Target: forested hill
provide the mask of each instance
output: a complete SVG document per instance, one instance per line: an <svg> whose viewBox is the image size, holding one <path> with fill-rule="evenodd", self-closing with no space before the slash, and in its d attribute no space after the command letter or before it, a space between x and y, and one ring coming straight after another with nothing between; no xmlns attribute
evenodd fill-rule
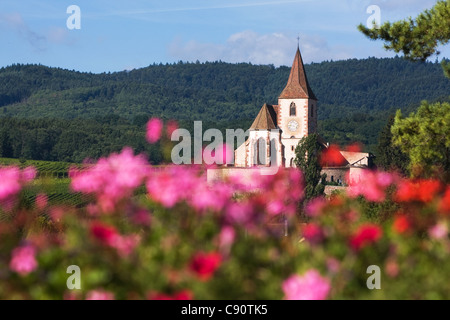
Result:
<svg viewBox="0 0 450 320"><path fill-rule="evenodd" d="M132 120L141 116L157 116L168 118L192 120L227 121L254 119L263 103L277 103L277 98L286 84L289 74L289 68L243 64L232 64L217 62L200 64L181 63L169 65L155 65L127 72L92 74L34 65L17 65L0 69L0 116L14 116L30 118L92 118L97 116L114 115ZM351 60L305 65L310 84L319 100L319 119L326 119L353 115L354 112L364 112L409 106L425 99L433 100L450 95L450 83L443 75L440 65L436 63L411 63L400 58L386 59L371 58L363 60Z"/></svg>
<svg viewBox="0 0 450 320"><path fill-rule="evenodd" d="M38 65L15 65L0 69L0 156L44 160L82 161L86 157L97 158L128 145L153 155L157 162L158 150L145 144L144 125L150 116L179 120L184 128L191 129L193 120L203 120L203 130L214 127L223 130L227 128L249 128L263 103L277 103L280 94L287 82L290 68L244 64L232 64L220 62L202 63L181 63L175 64L159 64L136 70L101 74L83 73ZM315 63L305 66L310 84L319 101L319 133L328 141L343 145L358 141L364 143L366 151L375 151L379 133L386 123L389 116L399 108L409 112L419 105L421 100L448 100L450 92L450 81L444 77L439 63L412 63L400 58L382 59L370 59Z"/></svg>

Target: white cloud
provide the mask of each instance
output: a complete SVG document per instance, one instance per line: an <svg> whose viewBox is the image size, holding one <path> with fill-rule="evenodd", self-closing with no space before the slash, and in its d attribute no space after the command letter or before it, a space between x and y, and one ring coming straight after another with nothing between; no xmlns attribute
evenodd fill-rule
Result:
<svg viewBox="0 0 450 320"><path fill-rule="evenodd" d="M228 39L225 44L203 43L194 40L185 42L180 39L176 39L168 47L169 55L177 60L190 61L215 61L220 60L233 63L244 62L250 62L254 64L272 64L276 66L285 65L291 65L297 44L297 40L293 37L282 33L259 34L253 31L247 30L231 35ZM352 57L349 48L343 47L330 47L325 39L319 36L304 35L306 36L301 36L300 45L304 62L318 62L331 59L335 60L346 59Z"/></svg>
<svg viewBox="0 0 450 320"><path fill-rule="evenodd" d="M14 13L10 14L4 14L0 15L0 22L6 23L9 28L13 30L21 37L27 41L32 47L38 51L41 51L45 49L45 37L32 30L25 22L22 17L19 13Z"/></svg>

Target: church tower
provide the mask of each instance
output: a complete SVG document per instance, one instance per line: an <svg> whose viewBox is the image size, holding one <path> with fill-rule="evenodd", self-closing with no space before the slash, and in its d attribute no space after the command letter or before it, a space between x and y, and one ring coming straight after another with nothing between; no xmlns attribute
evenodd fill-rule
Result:
<svg viewBox="0 0 450 320"><path fill-rule="evenodd" d="M287 84L280 96L278 102L278 114L277 116L278 126L281 130L281 140L284 146L285 153L284 155L286 167L292 167L295 156L295 148L302 137L308 136L308 135L317 131L317 100L308 82L299 47L297 50L292 66Z"/></svg>
<svg viewBox="0 0 450 320"><path fill-rule="evenodd" d="M251 167L257 165L273 165L275 161L277 166L294 167L295 149L301 138L316 132L317 128L317 99L309 85L305 71L299 47L298 48L292 66L287 84L278 99L278 105L274 105L264 104L249 130L249 139L235 151L235 167Z"/></svg>

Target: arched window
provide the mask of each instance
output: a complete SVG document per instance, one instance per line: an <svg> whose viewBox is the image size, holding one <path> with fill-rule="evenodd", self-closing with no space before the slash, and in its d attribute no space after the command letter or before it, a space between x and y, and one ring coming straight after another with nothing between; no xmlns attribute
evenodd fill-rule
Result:
<svg viewBox="0 0 450 320"><path fill-rule="evenodd" d="M259 138L257 142L257 148L256 146L257 151L256 156L257 161L256 164L259 165L265 165L266 163L266 154L267 152L266 147L266 143L265 139L261 138Z"/></svg>
<svg viewBox="0 0 450 320"><path fill-rule="evenodd" d="M292 102L290 106L290 116L296 116L296 106L294 102Z"/></svg>
<svg viewBox="0 0 450 320"><path fill-rule="evenodd" d="M272 167L273 166L277 165L277 141L276 139L272 139L270 142L269 151L269 163Z"/></svg>
<svg viewBox="0 0 450 320"><path fill-rule="evenodd" d="M291 158L290 163L290 167L294 167L294 158Z"/></svg>

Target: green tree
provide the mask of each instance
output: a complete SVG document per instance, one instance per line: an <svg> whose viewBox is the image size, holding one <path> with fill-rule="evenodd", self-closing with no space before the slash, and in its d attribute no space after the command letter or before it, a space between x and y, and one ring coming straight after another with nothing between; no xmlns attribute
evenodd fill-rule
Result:
<svg viewBox="0 0 450 320"><path fill-rule="evenodd" d="M391 170L398 171L405 175L409 174L408 173L409 159L407 155L403 152L399 146L393 145L391 128L394 123L395 116L393 114L389 119L386 125L380 133L377 148L377 155L376 160L377 166L385 170Z"/></svg>
<svg viewBox="0 0 450 320"><path fill-rule="evenodd" d="M411 113L409 117L403 118L400 110L398 110L391 130L394 144L400 147L403 152L409 154L410 160L410 168L413 176L433 177L438 177L446 182L450 182L450 103L437 103L431 104L425 101L421 105L416 113Z"/></svg>
<svg viewBox="0 0 450 320"><path fill-rule="evenodd" d="M415 61L419 60L424 61L434 54L439 55L438 46L447 44L450 40L450 29L449 25L450 17L450 1L438 1L432 8L420 13L414 20L410 17L404 20L397 21L393 23L389 22L384 23L380 28L368 28L361 24L357 27L360 31L372 40L385 40L384 48L388 50L392 50L396 52L403 52L406 58ZM443 60L442 65L446 76L450 78L450 63Z"/></svg>
<svg viewBox="0 0 450 320"><path fill-rule="evenodd" d="M302 138L295 150L296 156L294 161L296 166L303 172L305 181L305 198L304 203L318 196L324 195L325 184L319 182L326 179L326 174L321 174L322 167L319 161L320 154L322 147L318 141L318 134L312 134Z"/></svg>

